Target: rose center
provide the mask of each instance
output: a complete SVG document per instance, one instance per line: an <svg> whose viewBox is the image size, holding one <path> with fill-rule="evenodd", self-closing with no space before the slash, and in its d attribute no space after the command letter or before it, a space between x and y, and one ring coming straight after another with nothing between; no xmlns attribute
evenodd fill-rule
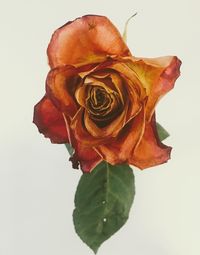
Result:
<svg viewBox="0 0 200 255"><path fill-rule="evenodd" d="M93 97L91 98L94 104L95 105L97 106L101 106L103 104L107 97L107 95L105 91L101 89L93 89Z"/></svg>
<svg viewBox="0 0 200 255"><path fill-rule="evenodd" d="M108 91L104 88L99 86L94 86L94 85L89 87L88 96L86 100L86 108L90 116L90 117L97 125L102 127L107 125L111 121L122 111L122 104L118 93L114 91Z"/></svg>

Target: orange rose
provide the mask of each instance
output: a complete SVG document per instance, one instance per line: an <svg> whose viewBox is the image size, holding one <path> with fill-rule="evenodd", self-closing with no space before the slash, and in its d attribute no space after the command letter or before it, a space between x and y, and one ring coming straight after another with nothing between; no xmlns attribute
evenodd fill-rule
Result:
<svg viewBox="0 0 200 255"><path fill-rule="evenodd" d="M48 48L48 56L51 69L46 79L46 94L40 102L34 108L34 122L41 133L50 138L53 143L70 143L75 150L72 160L75 168L80 163L81 169L85 172L89 172L100 162L104 160L114 165L124 163L133 165L142 169L164 163L169 159L171 148L161 143L157 134L155 118L155 106L160 98L173 88L175 81L180 74L179 69L182 62L175 56L162 57L154 59L138 58L133 57L118 31L106 17L88 15L66 24L54 32Z"/></svg>

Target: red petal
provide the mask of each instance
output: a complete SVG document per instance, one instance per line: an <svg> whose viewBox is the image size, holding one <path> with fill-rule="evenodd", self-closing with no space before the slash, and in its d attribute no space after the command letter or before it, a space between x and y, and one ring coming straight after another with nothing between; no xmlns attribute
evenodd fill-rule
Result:
<svg viewBox="0 0 200 255"><path fill-rule="evenodd" d="M123 163L130 164L134 165L141 169L143 169L158 165L166 162L170 157L171 148L161 143L158 136L156 126L155 118L153 115L151 122L146 124L145 131L144 128L144 119L145 121L144 111L141 111L122 131L120 136L113 142L95 147L96 151L101 155L103 159L110 163L114 165Z"/></svg>
<svg viewBox="0 0 200 255"><path fill-rule="evenodd" d="M170 153L172 148L165 145L160 142L157 131L155 119L155 113L152 117L152 118L150 123L146 123L145 131L140 143L139 144L135 149L132 154L129 160L129 163L134 165L141 169L143 169L158 165L167 162L168 159L170 159Z"/></svg>
<svg viewBox="0 0 200 255"><path fill-rule="evenodd" d="M82 108L80 108L76 115L74 117L71 122L71 128L73 131L76 140L80 141L87 147L91 147L95 146L99 144L105 143L105 141L108 142L109 138L110 137L100 137L100 138L92 136L86 129L84 124L82 120L84 116L84 109Z"/></svg>
<svg viewBox="0 0 200 255"><path fill-rule="evenodd" d="M157 103L160 99L162 97L169 91L173 88L176 80L180 74L180 69L181 61L177 57L173 56L169 56L167 57L163 57L151 59L143 58L139 59L133 58L126 58L132 61L127 61L127 65L128 65L132 71L134 71L145 89L148 96L148 99L146 109L146 117L149 121L154 111L155 107Z"/></svg>
<svg viewBox="0 0 200 255"><path fill-rule="evenodd" d="M86 64L85 63L103 62L106 59L108 55L113 56L111 55L126 56L131 55L119 32L115 26L110 22L110 20L103 16L87 15L67 23L63 26L55 31L49 44L47 52L51 69L60 65Z"/></svg>
<svg viewBox="0 0 200 255"><path fill-rule="evenodd" d="M76 147L76 152L77 158L80 163L81 168L83 172L91 172L102 160L102 159L93 148L88 148L84 146L79 142L78 144L78 141L75 147Z"/></svg>
<svg viewBox="0 0 200 255"><path fill-rule="evenodd" d="M103 159L113 165L118 164L124 163L128 163L128 161L134 148L135 148L140 141L144 131L144 123L145 119L144 106L143 108L137 116L133 119L124 127L119 135L116 139L114 139L108 143L97 146L95 146L96 151L101 155Z"/></svg>
<svg viewBox="0 0 200 255"><path fill-rule="evenodd" d="M71 66L63 66L51 70L49 73L47 77L46 84L46 91L48 96L53 102L59 110L66 113L71 116L73 116L76 112L78 108L74 98L74 92L76 88L76 87L80 81L80 77L77 74L77 69Z"/></svg>
<svg viewBox="0 0 200 255"><path fill-rule="evenodd" d="M62 115L52 103L51 100L44 96L41 101L37 104L35 105L34 110L34 114L33 121L36 125L38 128L39 132L44 134L44 136L50 138L51 142L54 143L68 143L68 138L65 123Z"/></svg>
<svg viewBox="0 0 200 255"><path fill-rule="evenodd" d="M148 65L156 66L157 69L159 67L164 69L161 74L158 78L156 82L151 85L149 93L149 98L147 104L147 119L149 120L151 117L154 111L156 105L162 96L163 96L172 89L173 89L176 79L178 78L180 74L180 70L181 62L177 57L173 56L171 57L163 57L152 59L144 59L144 62Z"/></svg>
<svg viewBox="0 0 200 255"><path fill-rule="evenodd" d="M69 143L71 144L75 151L73 155L70 160L71 160L74 168L78 168L79 162L80 164L80 166L83 172L91 172L95 166L96 167L102 160L102 159L96 151L91 147L85 146L82 142L77 140L74 135L73 131L70 127L70 122L71 122L69 117L65 115L65 123L68 130L69 139Z"/></svg>

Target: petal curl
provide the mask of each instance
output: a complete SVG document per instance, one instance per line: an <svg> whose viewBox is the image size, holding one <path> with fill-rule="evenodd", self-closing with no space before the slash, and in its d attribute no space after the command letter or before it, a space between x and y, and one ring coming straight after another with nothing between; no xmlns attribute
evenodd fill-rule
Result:
<svg viewBox="0 0 200 255"><path fill-rule="evenodd" d="M53 104L51 100L45 96L44 96L41 101L37 104L35 105L34 109L34 113L33 122L38 128L39 132L44 134L45 137L50 138L51 142L54 143L68 143L68 137L64 120L62 115Z"/></svg>
<svg viewBox="0 0 200 255"><path fill-rule="evenodd" d="M80 83L81 79L78 75L76 68L75 68L71 66L63 66L51 70L48 75L46 81L46 92L48 96L54 103L61 112L64 112L70 116L74 116L78 108L76 101L74 98L74 92L79 83Z"/></svg>
<svg viewBox="0 0 200 255"><path fill-rule="evenodd" d="M56 67L60 65L78 65L88 63L94 63L102 62L109 56L115 55L122 56L126 56L131 55L129 50L123 40L119 32L115 26L111 23L109 19L103 16L90 15L86 15L71 22L66 23L65 25L55 31L51 39L47 52L49 60L49 64L51 68Z"/></svg>
<svg viewBox="0 0 200 255"><path fill-rule="evenodd" d="M100 138L92 136L86 129L83 123L84 112L84 108L80 108L77 113L74 117L71 122L70 127L73 131L75 139L82 142L83 145L87 147L92 147L99 144L104 143L109 140L107 139L109 138L101 137Z"/></svg>
<svg viewBox="0 0 200 255"><path fill-rule="evenodd" d="M128 160L133 150L139 143L141 139L144 132L145 122L145 108L143 107L139 114L126 125L116 138L109 142L108 143L95 146L95 150L100 154L103 159L113 165L117 164L128 163Z"/></svg>
<svg viewBox="0 0 200 255"><path fill-rule="evenodd" d="M78 142L77 142L75 146L74 145L76 153L75 156L75 160L77 160L80 164L81 170L86 173L89 172L91 172L102 160L102 159L96 151L92 148L85 147L82 143Z"/></svg>
<svg viewBox="0 0 200 255"><path fill-rule="evenodd" d="M134 58L126 58L129 59L126 64L132 71L140 81L145 89L147 94L148 98L146 109L146 117L149 122L153 114L155 107L158 101L169 91L173 88L176 80L180 74L180 69L181 61L177 57L173 56L166 56L168 57L163 57L152 59L142 58L138 59Z"/></svg>
<svg viewBox="0 0 200 255"><path fill-rule="evenodd" d="M66 129L68 132L69 139L69 143L71 144L75 151L73 155L70 159L72 161L73 167L74 168L78 168L79 163L80 164L81 170L84 172L91 172L96 165L98 165L102 160L102 159L98 153L91 147L88 147L86 146L80 141L75 138L74 133L70 126L71 121L69 117L64 114L63 115L66 127Z"/></svg>
<svg viewBox="0 0 200 255"><path fill-rule="evenodd" d="M147 123L145 129L144 134L138 146L133 150L132 154L129 159L129 164L135 165L136 166L141 169L143 169L162 164L166 162L170 159L170 155L171 151L172 148L165 145L160 142L157 131L155 118L155 114L151 117L151 122Z"/></svg>
<svg viewBox="0 0 200 255"><path fill-rule="evenodd" d="M88 132L95 138L103 138L105 139L111 137L116 137L121 129L124 127L126 120L127 110L127 106L125 106L125 107L120 115L114 119L111 123L104 127L100 128L98 127L90 117L87 111L85 111L84 116L84 120L85 126Z"/></svg>

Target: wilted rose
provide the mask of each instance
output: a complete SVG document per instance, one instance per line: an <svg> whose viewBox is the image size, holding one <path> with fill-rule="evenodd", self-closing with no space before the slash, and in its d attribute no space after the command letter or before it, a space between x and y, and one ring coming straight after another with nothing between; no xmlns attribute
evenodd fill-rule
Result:
<svg viewBox="0 0 200 255"><path fill-rule="evenodd" d="M81 169L85 172L90 172L102 159L114 165L123 163L130 164L142 169L164 163L169 159L171 148L161 143L157 134L155 118L155 107L160 98L173 88L175 81L179 75L180 61L177 57L172 56L150 59L133 57L115 26L106 18L106 17L89 15L66 24L54 32L48 48L48 58L51 69L46 79L46 94L40 102L34 108L34 122L41 133L50 138L53 143L69 143L76 149L72 159L75 168L80 163Z"/></svg>

